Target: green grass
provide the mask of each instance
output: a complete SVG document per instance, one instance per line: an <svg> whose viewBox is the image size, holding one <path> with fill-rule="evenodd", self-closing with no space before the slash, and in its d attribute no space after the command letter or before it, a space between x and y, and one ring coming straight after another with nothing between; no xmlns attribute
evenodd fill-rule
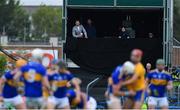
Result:
<svg viewBox="0 0 180 110"><path fill-rule="evenodd" d="M175 87L180 85L180 81L174 81L173 84L174 88Z"/></svg>

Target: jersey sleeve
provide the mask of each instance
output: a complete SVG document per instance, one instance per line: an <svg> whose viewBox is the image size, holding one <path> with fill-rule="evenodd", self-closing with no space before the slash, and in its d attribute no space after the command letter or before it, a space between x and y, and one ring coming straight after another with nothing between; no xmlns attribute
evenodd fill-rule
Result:
<svg viewBox="0 0 180 110"><path fill-rule="evenodd" d="M147 77L146 78L150 80L151 80L152 76L152 73L147 73Z"/></svg>
<svg viewBox="0 0 180 110"><path fill-rule="evenodd" d="M167 81L172 81L172 76L168 74L167 77Z"/></svg>
<svg viewBox="0 0 180 110"><path fill-rule="evenodd" d="M25 72L26 66L22 66L24 67L21 67L20 71L23 73Z"/></svg>
<svg viewBox="0 0 180 110"><path fill-rule="evenodd" d="M119 82L119 78L114 76L112 76L112 80L113 84L118 84Z"/></svg>
<svg viewBox="0 0 180 110"><path fill-rule="evenodd" d="M68 81L72 80L74 77L71 73L67 75L67 77Z"/></svg>
<svg viewBox="0 0 180 110"><path fill-rule="evenodd" d="M111 74L113 84L118 84L120 80L119 75L120 75L120 71L121 67L118 67L113 71L112 76Z"/></svg>
<svg viewBox="0 0 180 110"><path fill-rule="evenodd" d="M49 81L53 81L53 79L54 75L49 75L47 76Z"/></svg>
<svg viewBox="0 0 180 110"><path fill-rule="evenodd" d="M41 74L43 77L46 76L46 72L47 72L44 66L41 66Z"/></svg>
<svg viewBox="0 0 180 110"><path fill-rule="evenodd" d="M67 92L67 96L70 98L75 98L76 96L76 94L74 90L68 90Z"/></svg>
<svg viewBox="0 0 180 110"><path fill-rule="evenodd" d="M13 75L9 72L5 73L6 74L2 77L7 80L13 79Z"/></svg>

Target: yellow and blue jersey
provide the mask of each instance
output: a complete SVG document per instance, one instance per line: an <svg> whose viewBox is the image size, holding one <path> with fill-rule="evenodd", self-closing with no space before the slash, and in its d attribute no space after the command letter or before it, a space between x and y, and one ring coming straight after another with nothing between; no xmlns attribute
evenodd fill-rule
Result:
<svg viewBox="0 0 180 110"><path fill-rule="evenodd" d="M45 67L41 64L36 62L29 62L29 63L21 68L21 72L23 73L22 76L24 78L25 90L25 96L28 97L34 97L32 98L42 97L42 81L43 77L47 76L46 75L46 71Z"/></svg>
<svg viewBox="0 0 180 110"><path fill-rule="evenodd" d="M17 88L17 86L14 80L13 79L14 75L10 73L12 72L10 71L7 72L6 71L2 78L5 79L5 83L3 89L2 94L4 98L12 98L18 95L18 92L16 86Z"/></svg>
<svg viewBox="0 0 180 110"><path fill-rule="evenodd" d="M84 107L84 103L82 98L81 96L81 101L80 102L76 102L75 97L76 99L76 91L72 89L71 89L67 91L67 95L70 103L70 106L73 108L83 109Z"/></svg>
<svg viewBox="0 0 180 110"><path fill-rule="evenodd" d="M165 97L166 95L166 87L169 81L172 81L172 79L170 75L166 72L165 71L161 72L159 72L156 70L157 71L153 71L149 73L148 72L147 78L148 78L150 82L150 86L149 87L151 91L151 92L150 96L157 97Z"/></svg>
<svg viewBox="0 0 180 110"><path fill-rule="evenodd" d="M67 87L67 83L71 80L73 79L73 75L69 73L56 73L52 75L49 75L48 78L51 83L52 81L52 87L54 91L54 96L58 98L61 98L66 97Z"/></svg>

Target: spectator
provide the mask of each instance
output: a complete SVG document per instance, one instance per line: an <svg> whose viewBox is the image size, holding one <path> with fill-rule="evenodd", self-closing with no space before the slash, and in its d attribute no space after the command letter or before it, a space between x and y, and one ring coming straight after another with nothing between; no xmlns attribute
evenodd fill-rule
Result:
<svg viewBox="0 0 180 110"><path fill-rule="evenodd" d="M84 25L81 25L79 20L76 20L75 25L72 30L72 33L73 37L78 38L84 38L82 37L88 38L87 35L87 33L84 27L82 26Z"/></svg>
<svg viewBox="0 0 180 110"><path fill-rule="evenodd" d="M93 26L92 21L93 20L89 19L88 18L87 23L86 29L88 38L95 38L96 36L96 28Z"/></svg>
<svg viewBox="0 0 180 110"><path fill-rule="evenodd" d="M152 65L149 63L147 63L146 66L146 71L148 74L151 70Z"/></svg>
<svg viewBox="0 0 180 110"><path fill-rule="evenodd" d="M122 27L121 30L121 32L119 34L119 38L125 39L129 39L130 38L128 33L125 28L126 27Z"/></svg>
<svg viewBox="0 0 180 110"><path fill-rule="evenodd" d="M148 37L151 39L155 37L154 36L153 33L148 33Z"/></svg>

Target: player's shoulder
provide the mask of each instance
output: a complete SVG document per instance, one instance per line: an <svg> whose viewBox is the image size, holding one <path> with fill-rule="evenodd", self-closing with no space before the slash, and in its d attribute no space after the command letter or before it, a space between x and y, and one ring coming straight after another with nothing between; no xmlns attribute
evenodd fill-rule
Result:
<svg viewBox="0 0 180 110"><path fill-rule="evenodd" d="M120 71L122 68L122 66L117 66L114 70L114 72Z"/></svg>
<svg viewBox="0 0 180 110"><path fill-rule="evenodd" d="M11 71L9 70L7 70L3 73L6 74L11 74Z"/></svg>
<svg viewBox="0 0 180 110"><path fill-rule="evenodd" d="M142 63L138 63L137 65L136 63L135 70L136 71L138 71L142 73L145 73L145 69Z"/></svg>
<svg viewBox="0 0 180 110"><path fill-rule="evenodd" d="M33 68L40 71L44 71L42 72L46 71L46 68L40 63L34 63L33 67L34 66L36 68Z"/></svg>
<svg viewBox="0 0 180 110"><path fill-rule="evenodd" d="M165 74L171 74L167 71L164 71Z"/></svg>
<svg viewBox="0 0 180 110"><path fill-rule="evenodd" d="M171 74L167 71L162 72L167 76L171 76Z"/></svg>
<svg viewBox="0 0 180 110"><path fill-rule="evenodd" d="M73 75L72 74L69 70L67 70L63 72L62 75L69 76Z"/></svg>
<svg viewBox="0 0 180 110"><path fill-rule="evenodd" d="M138 65L137 63L135 67L139 69L145 69L142 63L138 63Z"/></svg>
<svg viewBox="0 0 180 110"><path fill-rule="evenodd" d="M117 66L114 70L112 74L113 75L114 75L120 72L122 68L122 66Z"/></svg>
<svg viewBox="0 0 180 110"><path fill-rule="evenodd" d="M8 71L10 70L6 71L5 70L3 77L7 79L11 79L13 76L12 71Z"/></svg>
<svg viewBox="0 0 180 110"><path fill-rule="evenodd" d="M149 74L156 73L157 71L158 70L154 69L150 71Z"/></svg>

